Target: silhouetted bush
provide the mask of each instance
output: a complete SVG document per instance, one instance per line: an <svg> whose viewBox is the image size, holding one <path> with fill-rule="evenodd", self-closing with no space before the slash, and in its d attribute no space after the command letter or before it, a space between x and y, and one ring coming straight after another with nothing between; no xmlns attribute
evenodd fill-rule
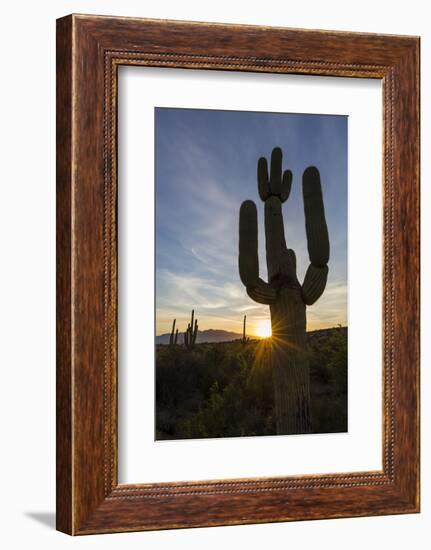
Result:
<svg viewBox="0 0 431 550"><path fill-rule="evenodd" d="M275 434L275 423L273 419L273 397L272 376L263 341L252 340L244 347L240 341L212 344L197 344L191 352L180 345L174 347L159 345L156 349L156 439L172 439L269 435ZM338 328L309 333L309 355L311 379L311 406L313 433L347 431L347 328Z"/></svg>

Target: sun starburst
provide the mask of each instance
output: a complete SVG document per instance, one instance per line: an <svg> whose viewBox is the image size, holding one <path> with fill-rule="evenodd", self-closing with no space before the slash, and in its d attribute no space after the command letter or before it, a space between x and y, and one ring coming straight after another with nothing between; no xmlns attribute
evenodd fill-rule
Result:
<svg viewBox="0 0 431 550"><path fill-rule="evenodd" d="M268 319L263 320L259 321L256 327L256 335L260 337L265 338L271 337L272 333L271 326L271 321Z"/></svg>

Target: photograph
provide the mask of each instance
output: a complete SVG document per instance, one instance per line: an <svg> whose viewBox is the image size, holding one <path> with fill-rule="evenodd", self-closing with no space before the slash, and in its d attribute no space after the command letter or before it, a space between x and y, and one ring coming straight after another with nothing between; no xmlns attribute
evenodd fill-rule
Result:
<svg viewBox="0 0 431 550"><path fill-rule="evenodd" d="M239 111L166 107L155 107L155 440L168 440L337 433L348 431L348 115L335 114Z"/></svg>
<svg viewBox="0 0 431 550"><path fill-rule="evenodd" d="M2 4L3 76L0 92L2 145L1 258L2 370L1 417L1 539L4 550L163 550L267 550L288 546L302 550L430 549L431 501L431 367L431 191L431 115L431 30L428 1L288 2L133 0L58 0L54 2L6 2Z"/></svg>

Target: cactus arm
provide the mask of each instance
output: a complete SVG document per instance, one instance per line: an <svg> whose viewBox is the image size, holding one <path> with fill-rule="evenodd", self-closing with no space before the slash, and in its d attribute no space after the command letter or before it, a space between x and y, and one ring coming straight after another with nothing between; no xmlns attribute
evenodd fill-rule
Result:
<svg viewBox="0 0 431 550"><path fill-rule="evenodd" d="M257 228L257 210L254 202L249 200L243 202L240 208L239 223L239 269L240 279L246 287L254 284L259 278L258 243Z"/></svg>
<svg viewBox="0 0 431 550"><path fill-rule="evenodd" d="M289 170L285 170L283 176L281 187L280 199L282 203L286 201L289 197L292 183L292 172Z"/></svg>
<svg viewBox="0 0 431 550"><path fill-rule="evenodd" d="M252 201L246 201L241 204L239 222L239 268L240 278L247 290L248 295L256 302L264 304L270 304L274 302L276 297L276 291L267 283L262 280L259 276L258 246L257 229L257 212L255 203Z"/></svg>
<svg viewBox="0 0 431 550"><path fill-rule="evenodd" d="M258 161L257 171L258 189L259 195L262 201L265 201L269 197L270 193L269 183L268 176L267 162L265 157L261 157Z"/></svg>
<svg viewBox="0 0 431 550"><path fill-rule="evenodd" d="M292 181L292 172L289 170L284 171L282 176L282 150L278 147L273 149L271 156L271 175L269 180L268 177L268 171L266 157L261 157L258 162L258 169L257 173L258 177L258 187L259 195L262 201L265 201L272 195L278 196L283 203L289 198Z"/></svg>
<svg viewBox="0 0 431 550"><path fill-rule="evenodd" d="M261 304L270 305L276 302L277 296L277 291L270 285L259 278L253 286L246 287L247 293L254 301Z"/></svg>
<svg viewBox="0 0 431 550"><path fill-rule="evenodd" d="M329 259L329 244L328 231L325 216L319 170L314 167L308 167L303 174L303 193L307 240L310 263L306 273L302 287L302 296L306 305L311 305L316 302L323 292L327 283L328 271L327 263Z"/></svg>
<svg viewBox="0 0 431 550"><path fill-rule="evenodd" d="M308 167L303 174L303 193L305 220L309 257L312 265L322 268L328 263L329 257L329 244L328 231L325 216L319 171L314 167Z"/></svg>
<svg viewBox="0 0 431 550"><path fill-rule="evenodd" d="M312 264L310 264L307 270L302 287L302 297L306 305L311 305L315 303L322 294L326 285L328 274L328 269L327 265L322 268L316 267Z"/></svg>
<svg viewBox="0 0 431 550"><path fill-rule="evenodd" d="M282 152L279 147L275 147L272 152L271 155L270 180L270 194L279 196L281 194L282 174Z"/></svg>

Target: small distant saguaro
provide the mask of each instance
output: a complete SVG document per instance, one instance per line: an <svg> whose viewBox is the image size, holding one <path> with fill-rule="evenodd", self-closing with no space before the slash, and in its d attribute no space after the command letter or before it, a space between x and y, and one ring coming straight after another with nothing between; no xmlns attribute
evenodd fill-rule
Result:
<svg viewBox="0 0 431 550"><path fill-rule="evenodd" d="M195 346L198 330L198 323L197 319L194 319L194 310L192 310L191 315L191 321L188 325L186 332L184 334L184 343L186 348L190 350Z"/></svg>
<svg viewBox="0 0 431 550"><path fill-rule="evenodd" d="M241 341L244 346L248 343L249 339L246 335L246 315L244 315L243 322L243 332Z"/></svg>
<svg viewBox="0 0 431 550"><path fill-rule="evenodd" d="M170 346L174 346L177 345L178 331L178 327L175 331L176 319L173 320L172 328L170 336L169 343Z"/></svg>
<svg viewBox="0 0 431 550"><path fill-rule="evenodd" d="M277 147L272 150L270 173L268 177L267 160L263 157L258 160L257 175L259 196L264 203L266 254L268 283L259 277L257 211L255 203L249 199L241 204L239 219L239 274L249 296L255 301L270 306L272 333L270 358L272 366L274 389L276 428L278 434L307 433L311 432L310 403L310 377L306 349L306 306L314 303L323 294L328 276L329 244L328 232L325 216L319 170L314 167L308 167L303 174L302 183L306 231L310 263L301 286L297 277L295 252L286 246L282 209L282 205L289 197L292 181L291 170L282 171L282 150Z"/></svg>

